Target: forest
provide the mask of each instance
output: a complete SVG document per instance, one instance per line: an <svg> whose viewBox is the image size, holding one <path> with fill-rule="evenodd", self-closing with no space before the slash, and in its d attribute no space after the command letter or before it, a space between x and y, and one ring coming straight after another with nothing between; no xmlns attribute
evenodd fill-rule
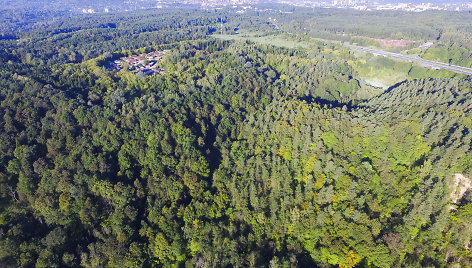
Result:
<svg viewBox="0 0 472 268"><path fill-rule="evenodd" d="M355 11L321 10L276 6L294 13L273 10L235 13L229 9L216 10L174 9L59 17L52 21L20 14L18 20L1 26L0 48L0 267L469 267L472 263L472 79L466 76L352 52L340 42L350 42L338 32L382 38L400 38L426 41L441 35L433 50L460 48L471 53L465 33L472 28L464 23L452 30L455 19L469 17L469 13L359 13ZM106 69L105 64L120 57L167 50L159 64L166 74L143 77L125 69L118 72ZM222 24L226 32L235 35L235 28L307 42L308 46L291 48L245 40L224 40L216 38ZM386 79L389 88L383 89L364 83L367 78L390 73L401 73L401 81ZM267 21L268 16L278 18L278 33ZM386 28L395 17L405 17L404 23ZM345 24L351 15L359 17L358 24ZM385 18L384 25L370 23L374 17ZM434 28L428 21L436 19Z"/></svg>

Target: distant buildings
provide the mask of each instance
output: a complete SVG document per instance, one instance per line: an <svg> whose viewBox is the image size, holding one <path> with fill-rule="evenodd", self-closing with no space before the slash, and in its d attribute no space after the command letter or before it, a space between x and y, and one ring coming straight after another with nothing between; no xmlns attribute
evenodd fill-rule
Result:
<svg viewBox="0 0 472 268"><path fill-rule="evenodd" d="M275 3L284 4L301 7L320 8L346 8L369 11L374 10L399 10L411 12L420 12L430 10L442 10L457 11L472 10L472 0L467 0L471 2L451 1L453 2L443 0L439 1L433 0L429 2L408 1L402 2L382 0L127 0L123 3L114 5L110 4L110 0L104 0L105 4L101 2L94 5L87 2L89 4L74 4L82 13L95 13L123 11L152 8L158 8L177 7L181 5L199 6L206 9L220 8L224 6L237 8L236 13L243 13L261 3Z"/></svg>
<svg viewBox="0 0 472 268"><path fill-rule="evenodd" d="M342 6L340 7L355 6L360 4L364 4L367 2L364 0L334 0L333 3L334 6Z"/></svg>
<svg viewBox="0 0 472 268"><path fill-rule="evenodd" d="M91 14L96 13L94 9L89 9L91 8L87 9L82 9L82 13L87 13Z"/></svg>
<svg viewBox="0 0 472 268"><path fill-rule="evenodd" d="M330 4L323 6L326 8L351 8L353 9L370 11L371 10L398 10L410 12L421 12L429 10L448 10L453 11L472 10L472 3L432 3L428 2L422 3L410 3L412 2L404 3L390 3L373 1L361 0L333 0Z"/></svg>
<svg viewBox="0 0 472 268"><path fill-rule="evenodd" d="M182 1L177 1L181 4L202 5L200 6L207 7L228 6L234 5L255 4L259 3L261 1L255 0L180 0Z"/></svg>
<svg viewBox="0 0 472 268"><path fill-rule="evenodd" d="M470 3L460 2L426 2L420 3L404 2L388 3L387 1L377 0L310 0L273 0L273 2L301 7L320 8L346 8L364 11L383 10L395 10L411 12L421 12L431 10L438 10L459 11L472 10L472 0ZM268 0L255 1L243 0L237 1L225 0L221 1L213 0L200 1L192 0L184 0L181 2L198 4L196 3L199 2L201 6L206 8L211 7L232 5L236 9L236 13L244 13L249 10L257 10L257 6L251 5L264 2L268 2Z"/></svg>

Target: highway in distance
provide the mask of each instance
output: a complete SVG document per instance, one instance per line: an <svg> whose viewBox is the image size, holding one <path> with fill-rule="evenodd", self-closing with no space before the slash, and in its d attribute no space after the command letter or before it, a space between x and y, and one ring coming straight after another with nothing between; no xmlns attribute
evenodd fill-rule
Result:
<svg viewBox="0 0 472 268"><path fill-rule="evenodd" d="M390 57L408 62L413 62L418 63L424 67L436 69L445 69L453 72L465 74L472 77L472 68L468 68L460 66L452 65L440 62L427 60L423 59L419 57L408 56L397 53L389 52L381 50L374 49L356 46L350 45L344 45L348 48L354 50L361 51L374 54L375 56L379 56Z"/></svg>

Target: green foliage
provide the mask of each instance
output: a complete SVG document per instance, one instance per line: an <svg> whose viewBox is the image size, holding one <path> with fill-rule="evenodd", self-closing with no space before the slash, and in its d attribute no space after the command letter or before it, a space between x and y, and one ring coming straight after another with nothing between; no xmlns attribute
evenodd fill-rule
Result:
<svg viewBox="0 0 472 268"><path fill-rule="evenodd" d="M351 41L352 42L358 45L363 46L369 46L380 47L380 45L379 41L367 39L365 38L352 38Z"/></svg>
<svg viewBox="0 0 472 268"><path fill-rule="evenodd" d="M338 140L333 132L324 132L321 137L325 146L330 150L331 149L339 143L339 140Z"/></svg>
<svg viewBox="0 0 472 268"><path fill-rule="evenodd" d="M433 60L465 67L472 67L472 60L470 57L470 50L466 48L455 45L451 46L439 45L430 48L425 51L422 55L425 59Z"/></svg>
<svg viewBox="0 0 472 268"><path fill-rule="evenodd" d="M67 29L77 18L60 26L54 25L29 32L34 41L17 44L16 61L1 54L2 60L12 61L0 66L0 143L0 261L5 267L169 267L262 267L266 266L417 267L470 266L471 218L470 192L465 192L455 204L450 198L455 174L471 175L471 80L455 78L407 80L376 97L358 103L358 70L370 71L377 66L410 72L411 77L424 75L425 70L418 67L407 68L389 59L373 59L356 65L350 55L335 45L320 43L312 47L289 49L243 41L229 43L215 40L173 41L207 36L221 17L219 13L198 11L189 18L186 13L175 10L165 16L159 11L104 16L113 22L132 23L121 31L94 27L101 17L86 19L79 30ZM129 72L114 73L101 67L109 54L82 63L70 53L80 50L84 60L107 51L119 50L110 57L154 50L169 49L160 63L170 73L141 78ZM239 15L225 19L243 25L260 22L259 16ZM298 27L292 15L283 15L282 27ZM100 49L86 37L89 33L104 44ZM1 46L6 52L11 44L6 41ZM52 66L45 63L77 62ZM316 11L340 14L346 11Z"/></svg>

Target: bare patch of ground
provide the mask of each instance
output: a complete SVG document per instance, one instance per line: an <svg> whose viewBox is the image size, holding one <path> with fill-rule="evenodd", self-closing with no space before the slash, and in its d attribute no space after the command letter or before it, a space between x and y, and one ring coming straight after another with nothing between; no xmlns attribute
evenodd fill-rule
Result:
<svg viewBox="0 0 472 268"><path fill-rule="evenodd" d="M472 180L468 178L467 179L464 175L456 173L458 174L454 174L454 178L449 182L450 198L451 202L455 204L460 200L469 189L472 189Z"/></svg>
<svg viewBox="0 0 472 268"><path fill-rule="evenodd" d="M370 40L379 42L381 48L394 47L394 48L399 47L404 47L417 42L413 41L405 40L394 40L382 39L374 38L363 36L353 36L353 38L356 38Z"/></svg>

